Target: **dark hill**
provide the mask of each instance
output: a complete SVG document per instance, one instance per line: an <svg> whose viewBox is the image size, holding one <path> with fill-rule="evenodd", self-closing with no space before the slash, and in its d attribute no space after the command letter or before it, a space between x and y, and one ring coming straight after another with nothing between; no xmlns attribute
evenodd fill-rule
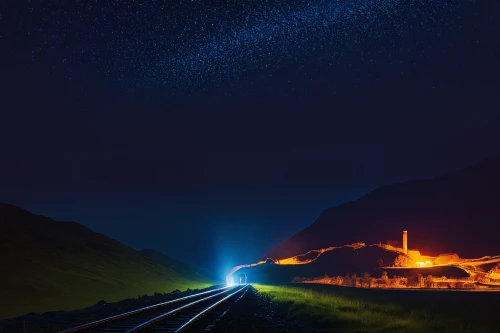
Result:
<svg viewBox="0 0 500 333"><path fill-rule="evenodd" d="M371 192L358 200L329 208L323 211L314 223L296 234L272 251L268 256L272 258L285 258L315 249L354 243L360 241L368 244L391 239L400 239L402 230L408 230L408 240L409 248L418 249L424 254L435 255L442 253L456 252L462 257L476 257L499 254L500 249L500 155L473 166L443 177L422 181L414 181L382 187Z"/></svg>
<svg viewBox="0 0 500 333"><path fill-rule="evenodd" d="M217 277L209 272L199 269L195 269L188 265L184 263L171 258L162 253L155 250L149 249L139 250L139 253L141 256L161 265L162 265L180 277L184 277L188 276L192 281L199 281L205 283L209 279L214 281L217 280Z"/></svg>
<svg viewBox="0 0 500 333"><path fill-rule="evenodd" d="M368 246L359 248L345 247L337 248L327 252L322 253L316 260L308 264L292 265L264 264L240 269L233 276L237 276L242 273L247 274L247 281L253 283L263 283L267 284L286 283L291 282L294 277L318 277L326 274L330 276L344 276L347 274L356 274L361 277L364 272L368 272L372 276L380 276L381 274L378 261L382 259L383 265L393 265L400 254L396 252L386 250L377 246Z"/></svg>
<svg viewBox="0 0 500 333"><path fill-rule="evenodd" d="M156 292L170 292L176 289L201 287L211 283L210 278L184 264L152 250L137 251L105 235L97 233L75 222L59 222L46 217L32 214L21 208L6 204L0 204L0 256L2 267L0 278L0 319L33 312L74 309L92 305L103 299L109 302Z"/></svg>

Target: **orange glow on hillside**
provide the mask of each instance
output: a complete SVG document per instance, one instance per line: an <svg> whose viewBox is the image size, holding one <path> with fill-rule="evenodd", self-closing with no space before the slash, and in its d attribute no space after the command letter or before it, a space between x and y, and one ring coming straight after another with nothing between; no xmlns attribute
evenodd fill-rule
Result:
<svg viewBox="0 0 500 333"><path fill-rule="evenodd" d="M379 243L374 245L397 254L395 261L384 267L380 267L394 270L412 268L422 268L421 273L432 267L456 267L462 269L468 274L470 278L460 279L437 278L429 275L425 281L422 274L418 274L417 279L413 276L410 280L403 278L387 279L387 273L380 279L374 279L361 282L362 286L368 284L368 287L372 287L372 283L376 283L376 287L383 288L399 288L405 286L421 288L426 287L435 288L448 287L455 285L459 288L476 284L485 287L500 287L500 256L487 256L476 259L462 259L455 253L442 254L436 257L422 255L419 250L407 248L408 232L403 231L403 248L394 246L394 242L386 244ZM227 276L228 283L233 283L233 274L240 269L264 264L281 265L302 265L314 262L324 253L337 249L349 247L355 249L366 247L365 243L359 242L353 244L312 250L302 254L286 258L263 260L253 264L240 265L233 268ZM322 283L343 285L357 283L350 280L343 281L344 277L338 276L334 278L330 278L325 275L325 277L296 277L296 282L309 283Z"/></svg>
<svg viewBox="0 0 500 333"><path fill-rule="evenodd" d="M356 243L337 247L330 247L322 249L312 250L304 254L299 255L287 258L277 260L277 263L281 265L298 265L307 264L312 262L319 258L322 253L326 252L331 251L335 249L347 247L351 247L357 249L366 245L363 243Z"/></svg>
<svg viewBox="0 0 500 333"><path fill-rule="evenodd" d="M271 262L278 265L298 265L307 264L312 262L316 260L322 253L345 247L350 247L355 249L366 246L364 243L359 242L353 244L336 247L330 247L322 249L312 250L304 254L299 255L288 258L274 260L269 258L266 260L262 260L256 263L252 264L245 264L234 267L226 277L226 281L231 280L232 275L237 271L243 268L253 267L259 265L264 264L267 262Z"/></svg>
<svg viewBox="0 0 500 333"><path fill-rule="evenodd" d="M234 272L238 271L238 270L243 268L256 266L262 264L263 264L267 261L259 261L258 263L250 264L245 264L237 266L232 269L228 275L230 275L234 274Z"/></svg>
<svg viewBox="0 0 500 333"><path fill-rule="evenodd" d="M465 270L470 276L469 278L459 279L453 279L432 277L431 281L420 278L413 287L420 288L424 287L437 288L447 288L450 286L457 286L457 288L470 287L476 284L480 285L484 288L500 286L500 256L488 256L476 259L461 259L457 254L453 253L443 254L436 257L421 255L418 250L409 250L407 255L402 248L398 248L387 244L373 244L389 251L396 252L407 258L402 266L387 266L394 268L400 267L425 268L443 266L454 266ZM360 242L348 245L312 250L304 254L282 259L271 259L263 260L253 264L240 265L233 268L225 280L232 284L234 273L242 268L246 268L264 264L283 265L302 265L314 262L324 253L336 249L348 247L356 249L366 246ZM384 280L372 278L368 284L368 287L388 288L397 288L406 287L415 282L410 281L406 278L402 278L388 279ZM344 285L343 277L328 278L328 277L314 278L299 278L301 283L318 283ZM495 263L499 264L487 272L482 269L481 265Z"/></svg>

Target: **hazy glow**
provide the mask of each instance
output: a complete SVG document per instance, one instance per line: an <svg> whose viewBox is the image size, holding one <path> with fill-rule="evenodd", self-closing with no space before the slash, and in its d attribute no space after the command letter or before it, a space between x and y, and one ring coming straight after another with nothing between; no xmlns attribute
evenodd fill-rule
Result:
<svg viewBox="0 0 500 333"><path fill-rule="evenodd" d="M226 276L226 287L229 287L234 286L235 282L234 284L234 279L232 275L233 274L230 274Z"/></svg>

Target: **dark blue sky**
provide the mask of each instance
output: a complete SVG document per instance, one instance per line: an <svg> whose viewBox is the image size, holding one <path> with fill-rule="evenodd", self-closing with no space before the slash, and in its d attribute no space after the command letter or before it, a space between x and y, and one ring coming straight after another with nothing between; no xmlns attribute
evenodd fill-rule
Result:
<svg viewBox="0 0 500 333"><path fill-rule="evenodd" d="M258 260L270 249L311 222L327 206L357 198L375 187L393 182L441 175L500 152L499 83L499 1L490 1L282 1L264 2L164 1L72 1L59 4L36 1L5 1L0 6L0 110L0 199L58 219L75 220L137 248L153 248L193 264L221 271L240 263Z"/></svg>

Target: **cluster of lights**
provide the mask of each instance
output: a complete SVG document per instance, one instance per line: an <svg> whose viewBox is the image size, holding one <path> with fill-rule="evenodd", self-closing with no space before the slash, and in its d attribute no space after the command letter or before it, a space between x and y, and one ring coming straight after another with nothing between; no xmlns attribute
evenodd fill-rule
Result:
<svg viewBox="0 0 500 333"><path fill-rule="evenodd" d="M421 267L428 266L432 265L431 264L431 261L429 260L428 260L424 262L417 262L415 263Z"/></svg>

